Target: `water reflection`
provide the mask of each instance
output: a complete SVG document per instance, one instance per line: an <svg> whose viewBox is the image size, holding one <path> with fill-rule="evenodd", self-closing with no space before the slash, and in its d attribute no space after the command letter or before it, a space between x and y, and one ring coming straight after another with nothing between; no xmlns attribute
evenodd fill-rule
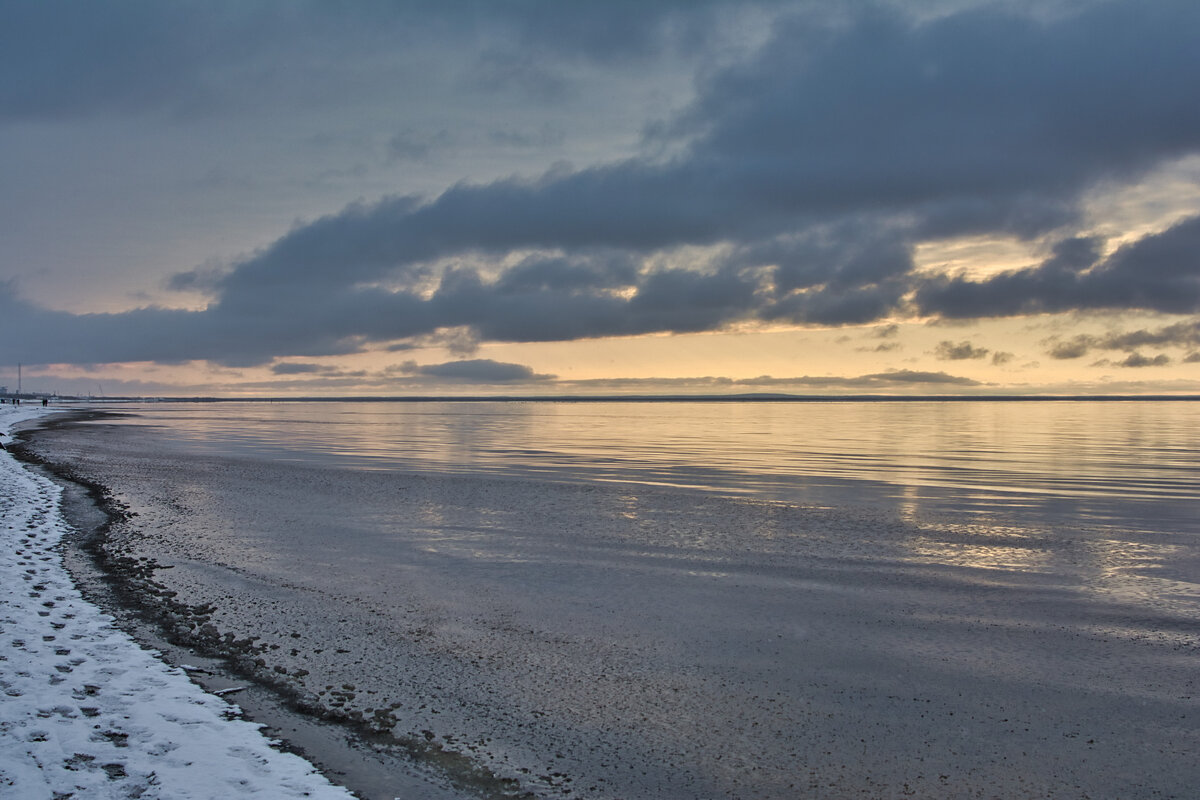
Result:
<svg viewBox="0 0 1200 800"><path fill-rule="evenodd" d="M247 403L211 405L157 404L144 408L145 420L166 425L173 436L199 451L330 464L357 469L482 473L558 481L597 481L700 488L812 505L867 504L890 506L907 518L931 512L1080 520L1158 531L1198 531L1196 501L1200 494L1200 404L1183 402L623 403L429 403Z"/></svg>

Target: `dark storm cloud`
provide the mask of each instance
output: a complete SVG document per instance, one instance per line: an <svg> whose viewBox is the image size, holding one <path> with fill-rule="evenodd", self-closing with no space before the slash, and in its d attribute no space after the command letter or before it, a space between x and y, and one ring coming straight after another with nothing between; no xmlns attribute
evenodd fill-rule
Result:
<svg viewBox="0 0 1200 800"><path fill-rule="evenodd" d="M1200 311L1196 263L1200 217L1098 259L1099 243L1071 238L1037 268L978 281L962 277L916 278L912 247L924 237L990 232L1036 235L1071 221L1082 193L1102 180L1132 178L1166 160L1200 149L1200 49L1194 46L1200 3L1099 2L1045 21L987 6L918 22L868 4L840 9L837 25L813 27L811 14L780 22L762 50L730 68L704 70L693 105L647 130L672 158L639 157L573 171L557 168L536 179L456 184L436 198L394 197L355 205L297 228L211 282L212 304L200 313L143 309L124 314L72 316L19 307L17 315L54 323L60 331L28 345L30 362L207 359L230 364L268 363L278 355L317 356L464 327L480 340L535 341L716 329L743 320L830 325L872 322L906 310L912 288L919 313L955 318L1094 308ZM516 30L538 70L558 59L638 57L702 33L721 6L643 5L532 3L452 5L448 15ZM0 70L7 113L30 114L158 102L184 84L200 95L209 87L188 48L169 56L158 86L151 77L113 86L181 34L172 32L163 43L131 42L128 60L102 66L87 99L67 87L40 113L8 71ZM24 75L37 92L86 67L96 50L86 46L62 69L22 48L0 59L36 65ZM692 269L643 265L686 246L726 245L728 256ZM283 14L311 34L334 7L312 6L314 17ZM151 21L128 29L148 31L174 7L131 5ZM392 20L382 6L350 14L354 24ZM256 38L224 37L221 48L237 54ZM272 23L287 5L250 7ZM543 254L506 269L500 266L527 250ZM200 274L176 282L196 289Z"/></svg>
<svg viewBox="0 0 1200 800"><path fill-rule="evenodd" d="M551 380L556 376L534 373L532 369L524 365L500 362L488 359L472 359L429 365L419 365L415 362L406 362L397 369L401 374L437 378L455 382L482 384L499 384L545 382Z"/></svg>

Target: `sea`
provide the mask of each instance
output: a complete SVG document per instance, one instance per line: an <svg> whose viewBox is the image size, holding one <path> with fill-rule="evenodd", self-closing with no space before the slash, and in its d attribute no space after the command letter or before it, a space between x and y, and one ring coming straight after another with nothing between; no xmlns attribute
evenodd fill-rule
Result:
<svg viewBox="0 0 1200 800"><path fill-rule="evenodd" d="M30 447L105 491L121 516L108 528L107 548L152 576L147 603L174 603L176 624L203 642L224 644L313 715L341 721L369 748L392 748L467 796L612 798L975 797L1190 797L1200 778L1200 402L1163 400L872 400L766 401L712 399L656 401L250 401L111 404L100 415L39 431Z"/></svg>

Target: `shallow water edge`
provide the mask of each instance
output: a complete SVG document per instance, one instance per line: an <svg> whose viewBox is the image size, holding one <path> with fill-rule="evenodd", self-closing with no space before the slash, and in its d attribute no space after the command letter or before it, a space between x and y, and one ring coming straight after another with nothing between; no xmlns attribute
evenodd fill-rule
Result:
<svg viewBox="0 0 1200 800"><path fill-rule="evenodd" d="M119 411L74 411L36 421L16 433L10 452L29 467L39 471L63 487L62 513L75 532L62 542L63 563L86 600L114 618L116 624L142 646L173 666L186 666L189 677L208 692L233 695L244 719L264 725L264 734L279 741L281 749L303 756L334 782L366 800L386 800L416 796L433 800L458 800L475 797L503 800L530 796L510 781L501 781L465 759L424 742L404 741L370 724L323 707L315 697L305 694L300 686L251 658L255 651L251 644L211 627L207 610L172 602L171 592L154 580L154 573L164 567L149 559L124 557L109 550L107 533L113 521L129 522L128 513L103 484L80 475L68 464L55 462L33 451L28 444L42 431L119 416Z"/></svg>

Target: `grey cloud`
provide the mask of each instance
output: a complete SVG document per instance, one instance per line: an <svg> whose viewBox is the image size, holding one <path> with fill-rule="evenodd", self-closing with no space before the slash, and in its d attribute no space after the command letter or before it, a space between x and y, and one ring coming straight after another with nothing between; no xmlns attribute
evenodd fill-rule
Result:
<svg viewBox="0 0 1200 800"><path fill-rule="evenodd" d="M281 362L272 365L271 372L276 375L290 376L301 375L310 375L319 376L323 379L331 378L348 379L364 379L370 377L370 373L364 370L346 370L332 366L298 362Z"/></svg>
<svg viewBox="0 0 1200 800"><path fill-rule="evenodd" d="M503 384L544 382L552 380L555 376L535 373L529 367L517 364L500 362L488 359L473 359L429 365L420 365L410 361L400 365L399 371L403 374L437 378L457 382L480 384Z"/></svg>
<svg viewBox="0 0 1200 800"><path fill-rule="evenodd" d="M900 302L905 290L904 285L897 281L881 285L839 290L827 287L817 290L792 294L777 302L764 307L760 314L761 318L771 321L785 320L796 323L814 323L831 326L868 323L890 314Z"/></svg>
<svg viewBox="0 0 1200 800"><path fill-rule="evenodd" d="M898 342L884 342L872 347L862 347L856 348L857 351L862 352L890 352L904 349L903 345Z"/></svg>
<svg viewBox="0 0 1200 800"><path fill-rule="evenodd" d="M1184 363L1195 363L1200 362L1200 351L1194 351L1187 354L1184 359L1183 358Z"/></svg>
<svg viewBox="0 0 1200 800"><path fill-rule="evenodd" d="M993 352L992 361L993 365L999 366L1011 362L1015 357L1013 353L1002 351Z"/></svg>
<svg viewBox="0 0 1200 800"><path fill-rule="evenodd" d="M173 291L196 291L210 293L215 291L229 270L222 266L206 265L169 276L165 284L166 288Z"/></svg>
<svg viewBox="0 0 1200 800"><path fill-rule="evenodd" d="M1090 6L1077 15L1046 23L1007 14L992 5L919 25L885 12L868 12L842 34L817 43L785 27L759 59L713 77L689 116L677 123L676 131L697 136L695 153L716 168L758 171L750 193L799 212L809 209L907 209L928 216L947 207L966 208L986 200L986 229L1011 228L1011 217L1032 200L1040 207L1067 199L1100 177L1132 175L1161 159L1195 149L1200 131L1200 109L1190 100L1200 76L1200 58L1186 30L1200 20L1200 10L1192 3L1157 4L1109 3ZM975 218L969 228L978 231L984 223Z"/></svg>
<svg viewBox="0 0 1200 800"><path fill-rule="evenodd" d="M979 359L984 358L990 351L989 349L975 346L969 341L964 341L958 343L948 340L942 340L936 347L934 351L935 357L942 360L956 360Z"/></svg>
<svg viewBox="0 0 1200 800"><path fill-rule="evenodd" d="M1053 358L1063 360L1081 358L1089 352L1095 343L1095 337L1085 334L1081 334L1064 341L1054 342L1047 354Z"/></svg>
<svg viewBox="0 0 1200 800"><path fill-rule="evenodd" d="M319 357L464 327L480 340L541 341L666 331L710 330L744 319L830 325L874 322L904 310L912 288L917 312L958 318L1091 308L1130 308L1190 312L1200 309L1195 253L1200 251L1200 216L1098 259L1098 243L1071 239L1039 267L982 280L913 277L912 247L924 236L975 232L1038 233L1070 219L1081 193L1103 179L1126 178L1200 146L1200 52L1191 35L1200 25L1200 4L1166 0L1155 4L1109 1L1041 21L988 6L920 21L865 5L842 9L839 25L815 30L808 15L776 26L774 37L761 51L733 66L704 72L693 107L659 127L675 157L635 158L574 171L553 170L537 179L454 185L436 198L392 197L355 205L298 227L217 278L210 308L192 313L149 308L116 315L67 315L21 306L16 315L56 328L28 347L42 362L207 359L229 364L269 363L277 356ZM551 16L512 11L507 23L544 43L591 13L577 4L516 4ZM702 270L644 269L644 259L681 247L725 243L733 255ZM185 49L162 70L166 85L129 100L152 105L187 82L204 85ZM682 3L646 11L659 47L685 10ZM484 270L522 250L550 254L487 277ZM14 80L1 78L11 114L53 113L23 107ZM596 59L620 50L602 31L590 46ZM527 62L499 60L493 70L511 67L516 81ZM223 39L231 49L258 41L250 35ZM562 38L566 49L589 35L580 29ZM196 288L205 276L177 277L179 287ZM639 18L606 17L617 31ZM530 76L546 65L530 49ZM355 23L387 13L372 6ZM43 86L54 78L38 74L30 82ZM464 14L495 14L472 5ZM74 100L58 98L62 114Z"/></svg>
<svg viewBox="0 0 1200 800"><path fill-rule="evenodd" d="M1098 250L1094 243L1075 240L1064 243L1052 258L1033 268L1001 274L979 282L960 277L933 277L920 284L914 300L923 313L959 317L999 316L1071 310L1142 309L1170 313L1200 313L1200 215L1183 220L1169 229L1125 245L1103 260L1096 258Z"/></svg>
<svg viewBox="0 0 1200 800"><path fill-rule="evenodd" d="M919 220L912 232L913 237L919 239L939 239L962 235L1003 234L1028 239L1078 222L1080 215L1073 195L1048 196L1033 191L993 197L971 197L955 196L944 201L929 202L922 205Z"/></svg>
<svg viewBox="0 0 1200 800"><path fill-rule="evenodd" d="M772 378L767 376L735 382L739 384L768 385L791 384L802 386L838 388L869 388L909 384L916 385L946 385L969 386L981 385L979 381L942 372L903 370L894 370L881 373L875 373L854 377L830 377Z"/></svg>
<svg viewBox="0 0 1200 800"><path fill-rule="evenodd" d="M516 82L551 95L567 85L554 66L575 61L603 65L638 57L651 62L667 51L679 56L703 52L722 35L722 2L568 3L527 0L500 3L415 0L391 3L330 4L311 0L243 0L232 2L129 0L111 5L64 1L4 2L4 26L0 28L0 118L64 119L90 115L167 113L192 115L235 108L257 110L273 102L300 105L368 87L381 92L392 84L414 79L395 64L394 53L432 42L470 52L491 48L496 54L487 65L495 85ZM511 43L510 50L493 50L501 42Z"/></svg>
<svg viewBox="0 0 1200 800"><path fill-rule="evenodd" d="M949 386L968 387L982 385L979 381L942 372L895 370L850 377L819 376L774 377L767 375L743 379L710 376L700 377L674 378L604 379L559 382L561 386L577 387L592 390L603 388L614 391L644 389L698 389L727 390L731 388L754 388L791 389L796 391L837 389L864 390L884 390L907 386Z"/></svg>
<svg viewBox="0 0 1200 800"><path fill-rule="evenodd" d="M1095 346L1107 349L1130 349L1141 346L1175 346L1200 345L1200 319L1172 324L1153 331L1144 329L1128 332L1110 334L1102 338Z"/></svg>
<svg viewBox="0 0 1200 800"><path fill-rule="evenodd" d="M880 225L878 219L849 219L832 225L819 225L800 233L789 233L745 244L734 250L726 262L734 266L771 267L774 271L775 291L782 296L792 291L828 284L835 289L850 288L879 283L908 273L913 267L911 247L904 234Z"/></svg>
<svg viewBox="0 0 1200 800"><path fill-rule="evenodd" d="M1109 359L1102 359L1091 366L1114 366L1132 368L1136 368L1167 365L1171 362L1170 358L1163 353L1153 357L1149 357L1137 352L1128 355L1124 360L1116 362Z"/></svg>
<svg viewBox="0 0 1200 800"><path fill-rule="evenodd" d="M426 161L433 151L445 148L452 144L452 137L448 130L442 129L432 133L422 133L409 128L396 133L388 140L386 150L389 159L397 161Z"/></svg>
<svg viewBox="0 0 1200 800"><path fill-rule="evenodd" d="M1145 356L1140 353L1135 352L1119 363L1120 366L1129 367L1162 366L1170 363L1170 358L1164 354L1160 354L1152 357Z"/></svg>
<svg viewBox="0 0 1200 800"><path fill-rule="evenodd" d="M280 355L331 356L358 352L365 341L399 338L424 331L418 321L424 312L418 298L377 291L344 292L330 295L324 305L292 314L285 297L275 302L231 310L217 305L201 312L149 307L118 313L74 314L35 307L21 301L8 287L0 287L0 325L6 334L0 342L0 363L100 363L150 361L175 364L203 358L226 366L251 366L269 363Z"/></svg>
<svg viewBox="0 0 1200 800"><path fill-rule="evenodd" d="M794 30L785 28L757 59L708 80L695 106L674 128L675 135L693 137L683 156L661 165L636 159L543 179L456 186L424 206L403 198L351 209L293 233L240 268L226 286L232 300L246 276L271 284L285 278L369 280L423 260L474 251L502 253L515 248L607 248L638 252L725 240L741 241L730 265L774 265L775 296L753 310L742 307L746 292L735 290L729 313L683 314L681 330L720 325L749 311L763 319L834 324L871 321L895 310L908 287L912 231L883 227L864 237L883 211L923 214L930 203L971 202L975 196L1008 197L1019 206L1031 198L1068 199L1095 180L1141 169L1200 143L1200 119L1186 78L1197 55L1179 29L1198 12L1190 5L1167 4L1148 15L1134 14L1134 36L1121 7L1103 6L1049 24L974 10L916 27L894 16L874 16L849 28L829 46L797 54ZM1110 285L1130 270L1124 262L1160 256L1148 243L1139 252L1113 255L1107 277L1082 272L1097 243L1071 239L1039 270L996 279L995 286L952 279L923 283L917 297L920 309L952 316L1075 307L1079 281ZM671 328L668 320L635 319L637 313L662 314L663 304L650 302L665 277L650 277L627 307L610 297L571 295L572 321L551 308L551 324L537 332L528 316L543 303L564 300L544 280L542 289L487 304L497 316L477 319L459 287L443 287L439 305L458 324L475 325L483 337L556 338ZM1151 70L1165 79L1134 99L1144 116L1111 120L1112 91L1124 88L1132 61L1148 54L1154 48ZM1111 79L1101 100L1080 75ZM1126 303L1155 304L1145 290ZM489 299L486 287L475 288L474 305ZM996 211L994 228L1010 224ZM1159 294L1179 305L1179 293Z"/></svg>
<svg viewBox="0 0 1200 800"><path fill-rule="evenodd" d="M479 349L480 345L478 337L472 329L468 327L442 329L427 336L419 337L415 340L418 345L426 347L432 346L441 347L453 354L460 357L472 355Z"/></svg>
<svg viewBox="0 0 1200 800"><path fill-rule="evenodd" d="M670 0L648 3L637 0L609 0L603 3L564 3L553 0L528 0L509 4L522 12L506 16L518 36L518 43L523 48L600 61L626 60L651 57L662 49L703 49L714 34L722 19L720 12L728 6L720 0ZM771 6L770 2L758 2L748 6Z"/></svg>
<svg viewBox="0 0 1200 800"><path fill-rule="evenodd" d="M211 32L215 24L196 6L128 2L108 8L52 1L43 3L5 3L4 12L5 23L0 34L0 118L57 118L94 113L129 113L155 107L204 103L206 92L200 74L209 55L199 46L206 32ZM237 47L221 36L212 39L221 57ZM47 46L55 41L72 43L66 47Z"/></svg>
<svg viewBox="0 0 1200 800"><path fill-rule="evenodd" d="M510 130L492 130L487 135L488 142L506 147L523 148L543 148L561 146L566 140L566 133L562 130L546 124L534 131Z"/></svg>
<svg viewBox="0 0 1200 800"><path fill-rule="evenodd" d="M748 314L755 304L756 282L728 272L709 274L669 269L653 271L636 277L631 296L615 294L608 289L622 285L624 271L620 261L605 260L605 267L565 266L544 274L545 261L538 260L518 268L515 277L502 276L496 283L486 283L475 269L459 268L447 272L429 303L437 318L446 324L468 326L485 339L515 341L550 341L657 332L708 330Z"/></svg>
<svg viewBox="0 0 1200 800"><path fill-rule="evenodd" d="M1200 84L1200 57L1183 29L1200 18L1200 10L1188 3L1162 3L1146 14L1140 4L1106 4L1050 25L976 10L915 27L894 16L867 18L813 53L794 47L799 30L782 27L774 43L750 63L718 74L701 89L701 98L676 127L676 135L694 138L684 157L661 165L632 160L538 182L456 187L415 215L422 225L436 225L446 248L604 244L645 249L731 237L759 240L762 233L790 231L805 215L858 214L876 207L919 213L923 203L993 196L1011 184L1014 200L1073 192L1101 178L1147 166L1200 145L1200 111L1191 100ZM399 240L413 236L407 213L381 208L376 220ZM1114 92L1145 113L1113 119ZM891 257L904 270L903 248ZM392 256L400 261L412 255L400 249ZM1018 124L1020 136L1003 135Z"/></svg>
<svg viewBox="0 0 1200 800"><path fill-rule="evenodd" d="M680 332L710 330L748 313L756 304L757 282L732 272L719 272L715 274L704 274L682 269L668 269L652 272L639 284L638 291L629 302L629 310L635 319L656 329Z"/></svg>
<svg viewBox="0 0 1200 800"><path fill-rule="evenodd" d="M981 385L979 381L964 377L951 375L944 372L939 372L904 370L898 370L863 376L863 379L881 383L912 384L940 384L970 386Z"/></svg>
<svg viewBox="0 0 1200 800"><path fill-rule="evenodd" d="M469 81L478 90L489 93L505 90L517 92L544 103L558 102L567 98L571 91L571 86L562 73L529 52L493 51L481 55L471 71Z"/></svg>
<svg viewBox="0 0 1200 800"><path fill-rule="evenodd" d="M1079 334L1065 340L1050 339L1046 342L1051 345L1048 354L1057 359L1070 359L1082 357L1092 350L1122 350L1131 351L1139 347L1189 347L1200 346L1200 319L1176 323L1154 330L1141 329L1133 331L1107 333L1103 335Z"/></svg>
<svg viewBox="0 0 1200 800"><path fill-rule="evenodd" d="M309 363L287 362L274 364L271 371L275 374L286 375L312 374L324 372L327 368L320 365Z"/></svg>
<svg viewBox="0 0 1200 800"><path fill-rule="evenodd" d="M528 256L502 273L496 283L497 291L507 294L533 290L569 291L622 288L635 285L638 279L639 263L629 253L616 251L590 254L562 255L536 255Z"/></svg>
<svg viewBox="0 0 1200 800"><path fill-rule="evenodd" d="M878 328L873 331L872 335L878 338L888 338L896 336L898 334L900 326L896 323L892 323Z"/></svg>

